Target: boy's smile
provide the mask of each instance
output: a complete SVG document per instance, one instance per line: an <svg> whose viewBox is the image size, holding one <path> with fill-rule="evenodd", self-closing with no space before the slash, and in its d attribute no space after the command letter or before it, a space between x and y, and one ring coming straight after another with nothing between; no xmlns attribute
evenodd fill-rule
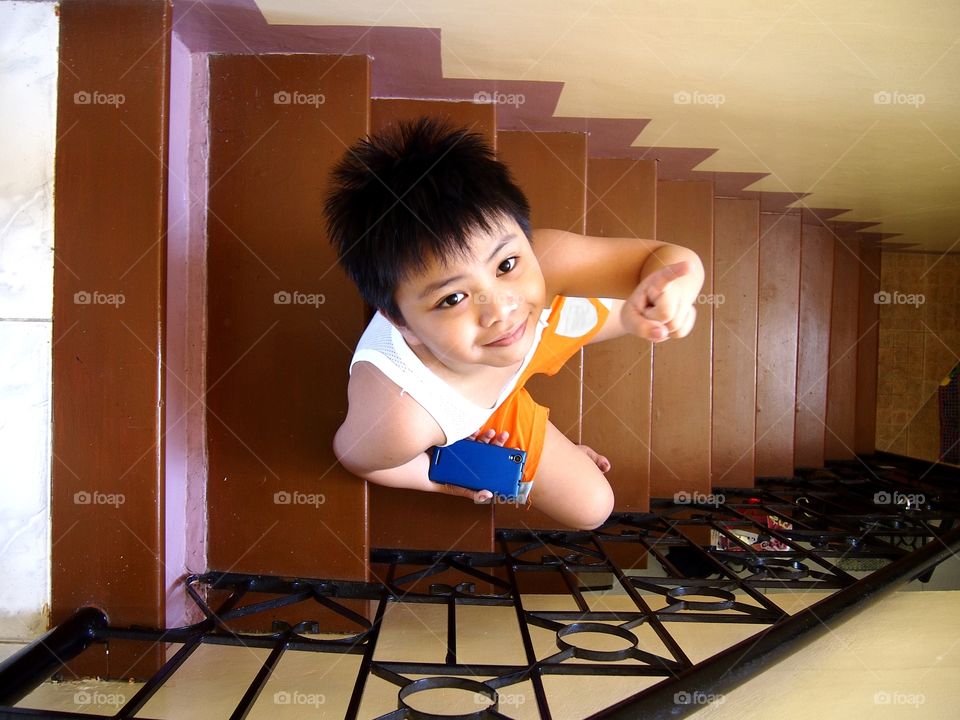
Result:
<svg viewBox="0 0 960 720"><path fill-rule="evenodd" d="M532 344L536 325L545 302L544 280L537 259L527 238L513 219L503 219L489 232L479 230L470 236L469 258L452 257L445 265L434 258L428 259L426 271L399 285L394 295L406 324L397 328L416 355L431 369L452 371L458 375L474 375L490 367L507 368L519 365Z"/></svg>

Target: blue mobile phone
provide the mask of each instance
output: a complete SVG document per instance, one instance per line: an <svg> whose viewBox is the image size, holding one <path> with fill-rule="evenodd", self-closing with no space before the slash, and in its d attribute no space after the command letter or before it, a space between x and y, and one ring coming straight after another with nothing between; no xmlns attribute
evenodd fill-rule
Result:
<svg viewBox="0 0 960 720"><path fill-rule="evenodd" d="M532 483L521 482L526 458L526 451L481 442L467 438L444 447L435 446L430 453L431 460L428 476L432 482L455 485L475 490L487 490L504 498L524 501Z"/></svg>

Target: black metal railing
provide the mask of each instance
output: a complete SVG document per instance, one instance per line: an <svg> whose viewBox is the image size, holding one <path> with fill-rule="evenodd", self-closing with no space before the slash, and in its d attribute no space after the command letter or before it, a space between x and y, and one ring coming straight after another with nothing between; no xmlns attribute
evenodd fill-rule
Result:
<svg viewBox="0 0 960 720"><path fill-rule="evenodd" d="M396 686L396 707L378 718L510 718L503 696L529 681L538 718L560 718L542 680L559 674L588 688L591 676L646 676L659 682L595 714L591 718L681 717L701 708L693 699L720 696L825 633L828 625L847 618L911 579L929 580L935 566L960 550L960 472L955 468L883 453L800 472L793 478L759 478L755 489L717 489L709 496L687 495L652 502L651 513L618 513L596 531L497 530L498 553L373 550L370 562L386 571L383 583L210 572L189 578L185 588L205 618L192 626L162 630L111 627L101 611L84 607L69 620L0 665L0 719L134 717L202 643L267 648L271 652L229 717L242 719L250 712L284 653L345 653L359 656L358 669L344 717L357 719L371 675ZM179 649L112 715L30 709L14 705L89 644L128 640L179 644ZM386 609L400 603L429 603L446 607L444 627L435 629L446 640L443 661L431 662L377 659ZM482 664L461 662L457 645L459 615L464 606L513 607L524 661ZM674 622L754 624L758 633L700 662L691 662L691 653L669 628ZM474 693L477 709L465 714L444 716L417 709L416 697L450 688ZM294 607L303 613L304 621L261 634L235 631L230 622ZM824 600L792 614L776 604L763 589L830 591ZM565 591L574 609L545 611L526 608L523 599L546 585ZM334 639L315 638L320 607L355 625L355 631ZM598 610L592 599L610 589L620 590L629 610ZM555 649L538 652L530 632L534 627L553 633ZM664 650L641 649L637 631L645 626L656 635ZM616 639L619 649L591 649L582 641L589 635ZM372 620L348 606L357 599L375 602ZM229 595L213 609L204 598L224 592ZM250 594L276 596L241 605ZM864 563L877 568L862 577Z"/></svg>

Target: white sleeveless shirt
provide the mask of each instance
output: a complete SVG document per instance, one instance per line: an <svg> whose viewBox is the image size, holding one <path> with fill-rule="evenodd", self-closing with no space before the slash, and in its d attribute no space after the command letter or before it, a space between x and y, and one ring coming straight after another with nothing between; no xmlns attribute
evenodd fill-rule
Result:
<svg viewBox="0 0 960 720"><path fill-rule="evenodd" d="M543 310L535 328L534 340L517 371L505 385L493 406L485 409L465 397L427 367L406 343L399 331L378 311L373 317L361 337L350 363L350 372L357 361L369 361L386 376L423 407L436 421L445 435L444 447L467 437L479 429L515 388L518 379L531 360L539 344L551 310L548 306Z"/></svg>

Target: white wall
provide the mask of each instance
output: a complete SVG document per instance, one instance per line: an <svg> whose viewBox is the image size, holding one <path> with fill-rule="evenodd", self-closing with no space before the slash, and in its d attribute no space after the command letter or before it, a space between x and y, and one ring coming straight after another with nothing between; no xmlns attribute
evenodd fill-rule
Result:
<svg viewBox="0 0 960 720"><path fill-rule="evenodd" d="M0 640L30 640L46 630L49 612L50 540L49 489L50 463L50 375L53 262L53 192L59 28L53 2L15 2L0 0Z"/></svg>

